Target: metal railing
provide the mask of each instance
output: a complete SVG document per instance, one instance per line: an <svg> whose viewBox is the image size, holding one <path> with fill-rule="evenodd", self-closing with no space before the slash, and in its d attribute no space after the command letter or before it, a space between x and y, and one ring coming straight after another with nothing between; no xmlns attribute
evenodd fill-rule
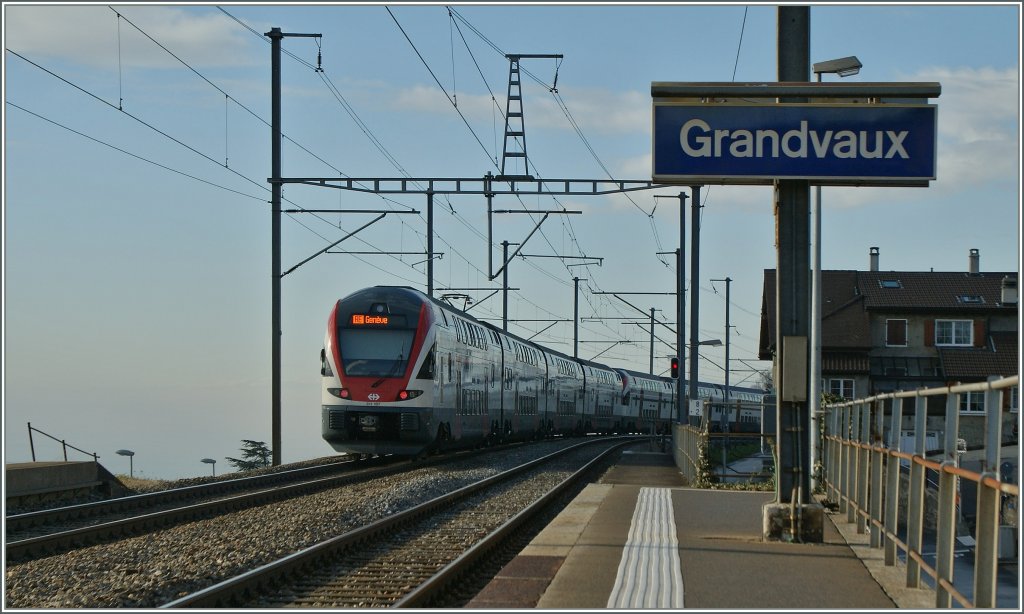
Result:
<svg viewBox="0 0 1024 614"><path fill-rule="evenodd" d="M740 472L731 470L725 453L732 446L757 441L762 451L770 448L770 455L774 460L774 433L763 432L758 421L756 431L717 431L720 421L712 415L723 410L730 413L729 417L734 418L740 415L740 410L756 409L760 415L761 405L735 401L725 404L703 400L700 425L674 424L673 442L674 446L673 453L676 465L689 484L695 487L706 487L716 478L723 481L729 479L767 480L773 476L773 471ZM709 451L712 443L717 441L720 449L721 458L713 458ZM737 418L728 422L735 426L741 424ZM715 466L720 462L721 471L716 471Z"/></svg>
<svg viewBox="0 0 1024 614"><path fill-rule="evenodd" d="M825 406L821 412L825 430L822 462L827 495L861 534L870 531L870 547L884 549L885 566L897 565L897 548L906 555L906 587L921 588L922 571L934 580L936 608L951 608L953 598L963 607L996 608L1000 514L1003 496L1019 497L1019 486L1002 482L999 469L1004 392L1019 385L1017 376L985 382L885 394ZM954 587L953 578L960 478L977 483L973 602ZM960 394L983 391L985 420L984 459L979 473L958 466L963 440L959 440ZM941 461L926 459L927 396L945 396L945 436ZM935 567L930 566L922 554L926 500L925 474L928 468L938 473ZM900 451L903 402L914 398L914 451ZM907 495L906 542L899 539L899 501L902 494ZM885 406L891 419L888 446L883 442ZM903 461L910 465L909 485L904 489L900 478Z"/></svg>
<svg viewBox="0 0 1024 614"><path fill-rule="evenodd" d="M67 448L71 448L77 451L92 457L94 461L98 461L99 455L93 452L87 452L68 443L64 440L54 437L34 427L28 421L28 432L29 436L32 461L36 463L36 456L33 436L33 432L41 434L61 444L63 449L64 462L68 460Z"/></svg>

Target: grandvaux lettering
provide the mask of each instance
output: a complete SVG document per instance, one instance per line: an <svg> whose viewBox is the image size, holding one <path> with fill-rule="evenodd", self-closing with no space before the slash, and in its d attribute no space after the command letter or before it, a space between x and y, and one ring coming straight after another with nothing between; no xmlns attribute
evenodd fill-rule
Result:
<svg viewBox="0 0 1024 614"><path fill-rule="evenodd" d="M699 118L693 118L684 123L679 134L679 141L683 150L688 156L696 158L720 158L724 156L736 158L811 158L824 159L830 157L841 159L910 159L904 144L909 130L810 130L806 120L799 122L799 127L781 133L772 129L716 129L710 123Z"/></svg>

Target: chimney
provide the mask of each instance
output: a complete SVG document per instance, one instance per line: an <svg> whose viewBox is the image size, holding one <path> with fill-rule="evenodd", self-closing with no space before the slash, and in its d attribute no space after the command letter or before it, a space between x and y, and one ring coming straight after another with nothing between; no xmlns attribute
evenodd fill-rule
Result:
<svg viewBox="0 0 1024 614"><path fill-rule="evenodd" d="M1004 305L1015 305L1018 303L1017 278L1009 276L1003 276L1001 287L1001 303Z"/></svg>
<svg viewBox="0 0 1024 614"><path fill-rule="evenodd" d="M869 251L870 265L870 271L875 271L875 272L879 270L879 247L870 247Z"/></svg>
<svg viewBox="0 0 1024 614"><path fill-rule="evenodd" d="M978 248L972 248L969 252L969 273L973 275L979 274L980 270L980 256Z"/></svg>

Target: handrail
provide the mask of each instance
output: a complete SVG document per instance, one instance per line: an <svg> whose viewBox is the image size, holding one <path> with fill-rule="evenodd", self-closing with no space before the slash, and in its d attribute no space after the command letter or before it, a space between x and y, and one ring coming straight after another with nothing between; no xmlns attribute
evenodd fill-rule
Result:
<svg viewBox="0 0 1024 614"><path fill-rule="evenodd" d="M81 449L68 443L64 440L58 439L39 429L32 426L30 422L27 422L28 428L32 461L36 463L36 457L32 433L34 431L43 435L57 442L62 444L63 449L64 461L68 461L67 452L67 448L71 448L82 453L93 457L94 461L98 461L99 455L94 452L88 452Z"/></svg>
<svg viewBox="0 0 1024 614"><path fill-rule="evenodd" d="M996 608L998 552L1001 523L1006 500L1019 497L1019 485L1001 481L998 468L1002 443L1003 393L1019 385L1018 375L982 382L879 394L869 397L825 405L820 413L825 428L822 463L825 468L823 479L828 498L837 503L849 523L857 522L857 533L871 533L870 547L884 549L886 566L896 566L898 549L905 554L907 587L919 589L922 571L934 580L935 607L951 608L953 600L965 607ZM959 479L977 483L977 503L973 591L958 589L954 584L954 556L960 505ZM980 473L960 467L959 458L965 450L959 437L959 394L984 391L984 412L973 412L985 417L984 456ZM945 396L945 435L941 461L926 459L925 437L928 415L927 397ZM930 566L922 553L924 516L926 506L925 482L927 469L938 473L935 564ZM901 451L903 400L914 398L914 451ZM898 538L900 511L895 503L906 496L906 541ZM887 446L883 441L885 417L890 418ZM909 481L901 466L905 461L909 466Z"/></svg>
<svg viewBox="0 0 1024 614"><path fill-rule="evenodd" d="M1019 385L1019 376L1015 375L996 380L963 384L958 384L942 387L883 393L861 399L845 401L830 404L826 407L845 407L885 400L912 398L923 396L934 396L965 392L973 392L994 390L1013 387Z"/></svg>

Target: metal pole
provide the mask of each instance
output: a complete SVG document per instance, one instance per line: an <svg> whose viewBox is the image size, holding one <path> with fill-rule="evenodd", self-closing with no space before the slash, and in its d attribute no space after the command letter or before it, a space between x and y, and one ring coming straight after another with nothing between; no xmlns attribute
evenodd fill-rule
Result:
<svg viewBox="0 0 1024 614"><path fill-rule="evenodd" d="M31 422L27 422L30 442L30 448L32 457L32 461L34 462L36 461L36 457L34 449L34 445L32 431Z"/></svg>
<svg viewBox="0 0 1024 614"><path fill-rule="evenodd" d="M492 247L493 227L493 202L492 181L493 175L489 170L484 178L484 192L487 200L488 218L488 276L493 280L493 251Z"/></svg>
<svg viewBox="0 0 1024 614"><path fill-rule="evenodd" d="M788 337L798 355L806 356L808 350L809 290L809 184L808 180L794 179L777 181L776 222L777 250L776 295L776 364L779 371L777 424L779 464L776 497L776 503L801 505L811 499L810 476L808 394L808 365L806 360L786 359L785 341ZM777 12L778 81L783 82L805 82L809 80L810 15L808 6L779 6ZM779 98L779 103L806 102L806 98Z"/></svg>
<svg viewBox="0 0 1024 614"><path fill-rule="evenodd" d="M699 292L693 291L690 297L691 324L690 329L690 355L689 378L689 392L688 399L691 403L698 399L698 346ZM691 186L691 265L690 280L699 280L699 249L700 213L700 186ZM691 423L698 423L691 416Z"/></svg>
<svg viewBox="0 0 1024 614"><path fill-rule="evenodd" d="M730 302L731 278L728 277L724 279L726 286L726 301L725 324L725 372L724 400L727 410L730 399ZM727 430L728 424L728 418L723 411L722 425L723 432Z"/></svg>
<svg viewBox="0 0 1024 614"><path fill-rule="evenodd" d="M271 146L272 154L272 322L272 380L271 384L272 422L272 464L276 466L281 464L281 266L280 240L281 226L280 222L282 190L281 175L281 42L283 35L280 28L272 28L267 35L271 38L272 48L272 142Z"/></svg>
<svg viewBox="0 0 1024 614"><path fill-rule="evenodd" d="M574 358L578 359L578 327L579 319L578 310L579 306L578 297L578 286L580 281L578 277L573 277L574 285Z"/></svg>
<svg viewBox="0 0 1024 614"><path fill-rule="evenodd" d="M650 332L650 368L649 372L654 376L654 339L655 313L655 309L652 307L650 310L650 323L651 327Z"/></svg>
<svg viewBox="0 0 1024 614"><path fill-rule="evenodd" d="M810 367L810 389L809 410L811 427L810 452L812 467L818 458L818 432L817 423L821 406L822 349L821 338L822 317L821 226L821 185L815 187L815 197L813 207L813 216L814 220L813 239L814 248L811 254L812 263L810 341L811 348ZM810 482L812 489L816 488L817 477L812 470ZM817 81L821 83L821 73L816 73Z"/></svg>
<svg viewBox="0 0 1024 614"><path fill-rule="evenodd" d="M507 240L502 242L503 250L503 262L504 264L502 268L503 274L503 330L507 333L508 315L508 249L509 243Z"/></svg>
<svg viewBox="0 0 1024 614"><path fill-rule="evenodd" d="M427 234L427 292L428 296L433 297L433 237L433 222L434 194L433 190L428 190L427 195L427 223L428 227Z"/></svg>
<svg viewBox="0 0 1024 614"><path fill-rule="evenodd" d="M677 251L677 277L676 281L677 305L677 323L676 348L678 361L677 392L677 415L680 425L688 422L684 393L685 375L686 371L685 366L685 263L686 211L685 206L687 195L681 191L678 195L679 199L679 247Z"/></svg>

